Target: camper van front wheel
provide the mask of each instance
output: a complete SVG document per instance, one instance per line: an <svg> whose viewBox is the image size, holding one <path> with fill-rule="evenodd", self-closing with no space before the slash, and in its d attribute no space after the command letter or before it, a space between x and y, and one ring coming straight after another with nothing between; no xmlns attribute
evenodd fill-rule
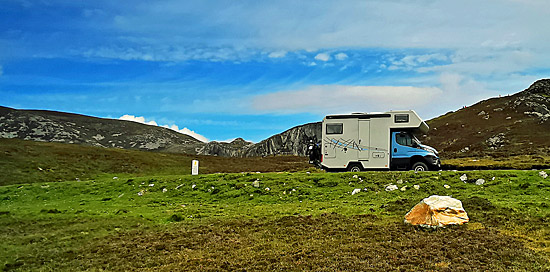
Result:
<svg viewBox="0 0 550 272"><path fill-rule="evenodd" d="M412 166L412 170L417 171L426 171L428 170L428 166L425 163L421 162L417 162Z"/></svg>

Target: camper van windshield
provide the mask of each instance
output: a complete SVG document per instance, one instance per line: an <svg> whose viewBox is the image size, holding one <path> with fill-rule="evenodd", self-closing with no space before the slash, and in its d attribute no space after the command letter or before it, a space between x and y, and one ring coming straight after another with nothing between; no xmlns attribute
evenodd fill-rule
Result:
<svg viewBox="0 0 550 272"><path fill-rule="evenodd" d="M406 146L415 147L420 145L420 141L413 135L406 132L403 132L396 134L396 142L401 145Z"/></svg>

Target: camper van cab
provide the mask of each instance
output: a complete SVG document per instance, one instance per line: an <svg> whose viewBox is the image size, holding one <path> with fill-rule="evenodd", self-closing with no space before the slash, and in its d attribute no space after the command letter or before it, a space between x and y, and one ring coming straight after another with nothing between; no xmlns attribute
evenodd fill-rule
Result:
<svg viewBox="0 0 550 272"><path fill-rule="evenodd" d="M322 124L321 167L328 170L339 170L343 169L354 172L370 169L412 170L419 171L436 170L440 168L440 162L438 153L434 148L424 145L414 136L415 132L426 133L430 127L412 110L407 111L393 111L382 113L355 113L347 115L329 115L324 118Z"/></svg>

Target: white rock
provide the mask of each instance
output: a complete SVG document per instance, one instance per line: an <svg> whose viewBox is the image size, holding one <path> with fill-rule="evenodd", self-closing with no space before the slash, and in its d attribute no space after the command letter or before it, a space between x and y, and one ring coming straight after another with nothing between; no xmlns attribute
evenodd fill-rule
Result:
<svg viewBox="0 0 550 272"><path fill-rule="evenodd" d="M113 176L113 180L115 180L119 178L115 176L114 178Z"/></svg>
<svg viewBox="0 0 550 272"><path fill-rule="evenodd" d="M413 186L414 189L419 190L420 188L420 186L416 184L414 185Z"/></svg>
<svg viewBox="0 0 550 272"><path fill-rule="evenodd" d="M267 187L266 186L265 191L270 191L270 189L271 188Z"/></svg>
<svg viewBox="0 0 550 272"><path fill-rule="evenodd" d="M485 180L483 179L477 179L475 183L477 185L483 185L485 182Z"/></svg>
<svg viewBox="0 0 550 272"><path fill-rule="evenodd" d="M548 177L548 174L544 171L540 171L539 174L543 179L544 177L544 179Z"/></svg>
<svg viewBox="0 0 550 272"><path fill-rule="evenodd" d="M165 193L168 191L166 188L163 188L162 192Z"/></svg>
<svg viewBox="0 0 550 272"><path fill-rule="evenodd" d="M466 174L463 174L460 178L461 181L466 182L467 180L468 179Z"/></svg>
<svg viewBox="0 0 550 272"><path fill-rule="evenodd" d="M142 196L143 195L143 191L141 191L137 193L138 196Z"/></svg>
<svg viewBox="0 0 550 272"><path fill-rule="evenodd" d="M258 188L260 187L260 182L257 178L253 183L253 185L252 183L253 187Z"/></svg>
<svg viewBox="0 0 550 272"><path fill-rule="evenodd" d="M358 175L353 175L353 178L356 179L358 178Z"/></svg>
<svg viewBox="0 0 550 272"><path fill-rule="evenodd" d="M193 190L196 186L196 184L193 184L192 187Z"/></svg>
<svg viewBox="0 0 550 272"><path fill-rule="evenodd" d="M152 187L154 186L154 184L150 184L147 186Z"/></svg>
<svg viewBox="0 0 550 272"><path fill-rule="evenodd" d="M354 195L360 192L362 192L360 191L362 190L357 188L353 190L351 194L352 195Z"/></svg>
<svg viewBox="0 0 550 272"><path fill-rule="evenodd" d="M445 188L448 189L450 188L450 186L446 184L442 186Z"/></svg>
<svg viewBox="0 0 550 272"><path fill-rule="evenodd" d="M385 187L386 192L387 191L393 191L399 189L397 185L391 184Z"/></svg>

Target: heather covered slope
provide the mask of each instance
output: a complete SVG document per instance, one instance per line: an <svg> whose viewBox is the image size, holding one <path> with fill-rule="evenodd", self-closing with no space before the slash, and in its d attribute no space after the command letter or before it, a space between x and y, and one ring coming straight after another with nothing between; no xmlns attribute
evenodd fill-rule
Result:
<svg viewBox="0 0 550 272"><path fill-rule="evenodd" d="M499 157L517 155L546 155L550 150L550 79L544 79L533 83L530 87L523 91L510 96L494 98L482 101L471 106L441 116L428 121L430 129L427 135L423 135L420 139L425 143L438 149L443 158L486 156Z"/></svg>
<svg viewBox="0 0 550 272"><path fill-rule="evenodd" d="M153 151L162 151L195 154L197 148L201 147L203 143L193 137L162 127L147 125L129 121L99 118L76 114L52 111L32 110L18 110L4 107L0 107L0 138L13 138L45 142L54 142L89 145L87 146L111 147L127 149L135 149Z"/></svg>

